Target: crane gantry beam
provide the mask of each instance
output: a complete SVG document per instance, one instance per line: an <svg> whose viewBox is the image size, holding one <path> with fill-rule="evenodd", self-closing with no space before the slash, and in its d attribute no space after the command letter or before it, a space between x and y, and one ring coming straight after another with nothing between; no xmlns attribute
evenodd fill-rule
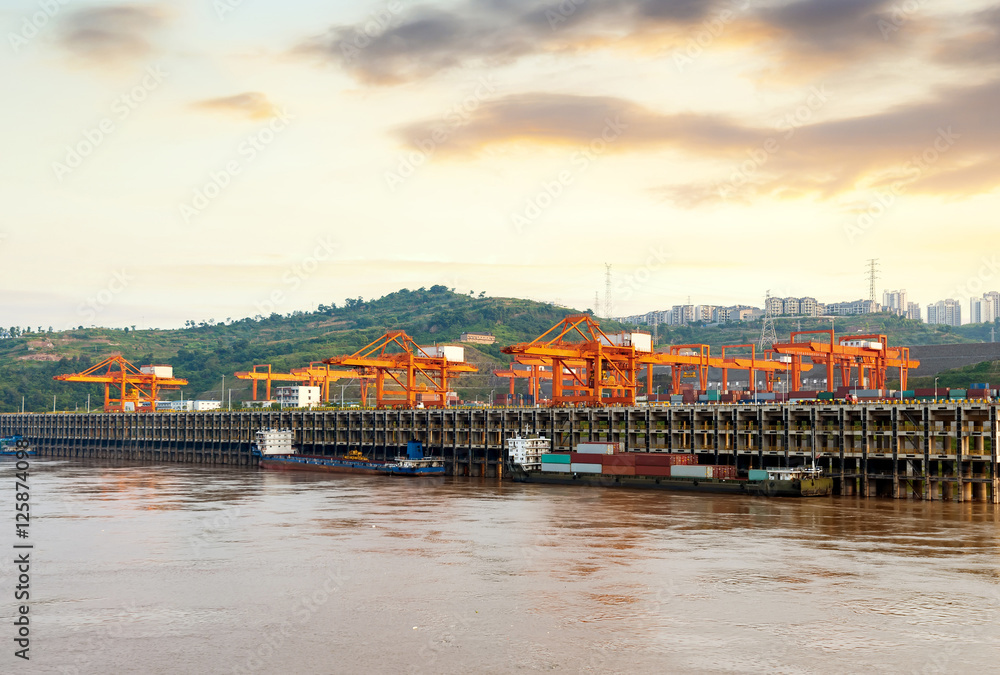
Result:
<svg viewBox="0 0 1000 675"><path fill-rule="evenodd" d="M367 400L367 381L374 375L370 373L360 373L355 370L333 370L326 364L322 362L311 362L308 367L294 368L288 373L282 373L274 372L270 364L255 364L250 371L236 372L235 377L242 380L252 380L252 397L254 401L258 400L258 382L265 381L265 400L271 400L272 382L296 382L306 386L320 386L322 399L325 403L330 401L330 384L345 378L358 378L361 386L361 401Z"/></svg>
<svg viewBox="0 0 1000 675"><path fill-rule="evenodd" d="M360 373L374 373L376 388L376 406L381 407L415 407L418 402L430 407L446 407L449 381L452 377L465 372L478 372L477 367L464 361L464 348L436 347L421 347L403 331L389 331L351 355L326 358L323 363L353 368Z"/></svg>
<svg viewBox="0 0 1000 675"><path fill-rule="evenodd" d="M777 353L809 358L813 363L825 364L827 373L827 391L834 391L834 371L839 368L842 385L847 385L853 378L853 370L857 369L857 382L862 383L870 382L877 389L884 389L888 368L899 368L901 390L906 388L909 369L918 367L920 362L909 358L909 347L889 348L887 336L883 334L869 334L842 336L838 339L832 329L819 330L791 332L789 343L775 343L772 348ZM827 335L829 340L817 341L810 340L797 342L795 337L814 334ZM878 342L878 348L868 345ZM860 342L851 346L850 342Z"/></svg>
<svg viewBox="0 0 1000 675"><path fill-rule="evenodd" d="M168 366L149 366L137 367L118 354L109 357L80 373L56 375L52 379L59 381L103 384L105 396L104 408L105 412L126 412L131 404L131 411L140 412L149 412L154 411L158 393L165 390L174 390L189 383L186 379L172 377L172 369L169 377L156 374L156 368L168 368Z"/></svg>

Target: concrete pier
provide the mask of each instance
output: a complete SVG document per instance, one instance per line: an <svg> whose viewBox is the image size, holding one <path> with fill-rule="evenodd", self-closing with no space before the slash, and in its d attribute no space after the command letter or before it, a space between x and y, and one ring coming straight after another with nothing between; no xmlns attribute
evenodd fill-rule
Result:
<svg viewBox="0 0 1000 675"><path fill-rule="evenodd" d="M263 428L291 428L301 453L335 456L355 447L373 459L391 458L402 452L409 440L422 440L428 452L445 457L451 475L496 477L502 465L506 439L517 433L542 435L553 439L553 450L566 452L582 441L619 441L629 450L696 453L700 463L736 464L741 470L817 462L834 480L840 495L908 499L1000 502L998 471L998 430L996 408L987 403L957 402L929 404L787 405L739 405L711 404L617 408L492 408L488 409L287 411L278 412L98 413L0 414L0 436L20 434L29 439L41 456L70 457L251 466L255 463L250 451L255 432Z"/></svg>

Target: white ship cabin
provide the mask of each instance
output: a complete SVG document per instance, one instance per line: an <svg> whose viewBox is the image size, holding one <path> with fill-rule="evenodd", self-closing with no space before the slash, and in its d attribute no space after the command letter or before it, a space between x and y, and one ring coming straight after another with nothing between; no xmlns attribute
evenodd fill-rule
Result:
<svg viewBox="0 0 1000 675"><path fill-rule="evenodd" d="M507 444L508 454L512 463L521 466L526 470L541 470L541 456L549 452L551 447L550 440L546 438L523 438L518 435L508 439Z"/></svg>
<svg viewBox="0 0 1000 675"><path fill-rule="evenodd" d="M259 451L263 456L274 455L286 455L295 454L295 449L292 444L293 436L293 430L262 429L257 432L256 437L256 444Z"/></svg>
<svg viewBox="0 0 1000 675"><path fill-rule="evenodd" d="M797 467L793 468L773 468L766 469L768 476L768 480L796 480L816 478L822 476L822 469L817 467Z"/></svg>

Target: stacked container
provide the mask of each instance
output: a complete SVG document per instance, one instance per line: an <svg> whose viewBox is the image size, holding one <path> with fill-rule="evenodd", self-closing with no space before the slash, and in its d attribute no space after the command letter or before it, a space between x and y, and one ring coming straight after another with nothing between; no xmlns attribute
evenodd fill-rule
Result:
<svg viewBox="0 0 1000 675"><path fill-rule="evenodd" d="M569 453L546 453L541 455L541 471L567 472L570 470L571 459Z"/></svg>

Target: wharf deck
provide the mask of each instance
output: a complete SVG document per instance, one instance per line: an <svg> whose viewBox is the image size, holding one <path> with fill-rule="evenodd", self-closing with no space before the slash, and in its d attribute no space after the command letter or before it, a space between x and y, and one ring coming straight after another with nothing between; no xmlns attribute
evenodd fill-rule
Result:
<svg viewBox="0 0 1000 675"><path fill-rule="evenodd" d="M506 439L515 434L539 434L553 439L553 451L568 451L581 442L620 441L627 450L696 453L700 463L736 464L740 469L793 466L814 460L833 478L839 495L1000 502L998 422L995 405L967 401L943 403L875 403L848 405L742 405L710 404L605 408L524 408L381 410L368 409L270 412L90 413L0 413L0 436L19 434L30 440L40 456L72 457L249 466L256 462L249 450L257 429L292 428L301 453L334 456L355 448L374 459L389 459L404 451L409 440L421 440L428 452L445 457L448 474L493 477L502 473Z"/></svg>

